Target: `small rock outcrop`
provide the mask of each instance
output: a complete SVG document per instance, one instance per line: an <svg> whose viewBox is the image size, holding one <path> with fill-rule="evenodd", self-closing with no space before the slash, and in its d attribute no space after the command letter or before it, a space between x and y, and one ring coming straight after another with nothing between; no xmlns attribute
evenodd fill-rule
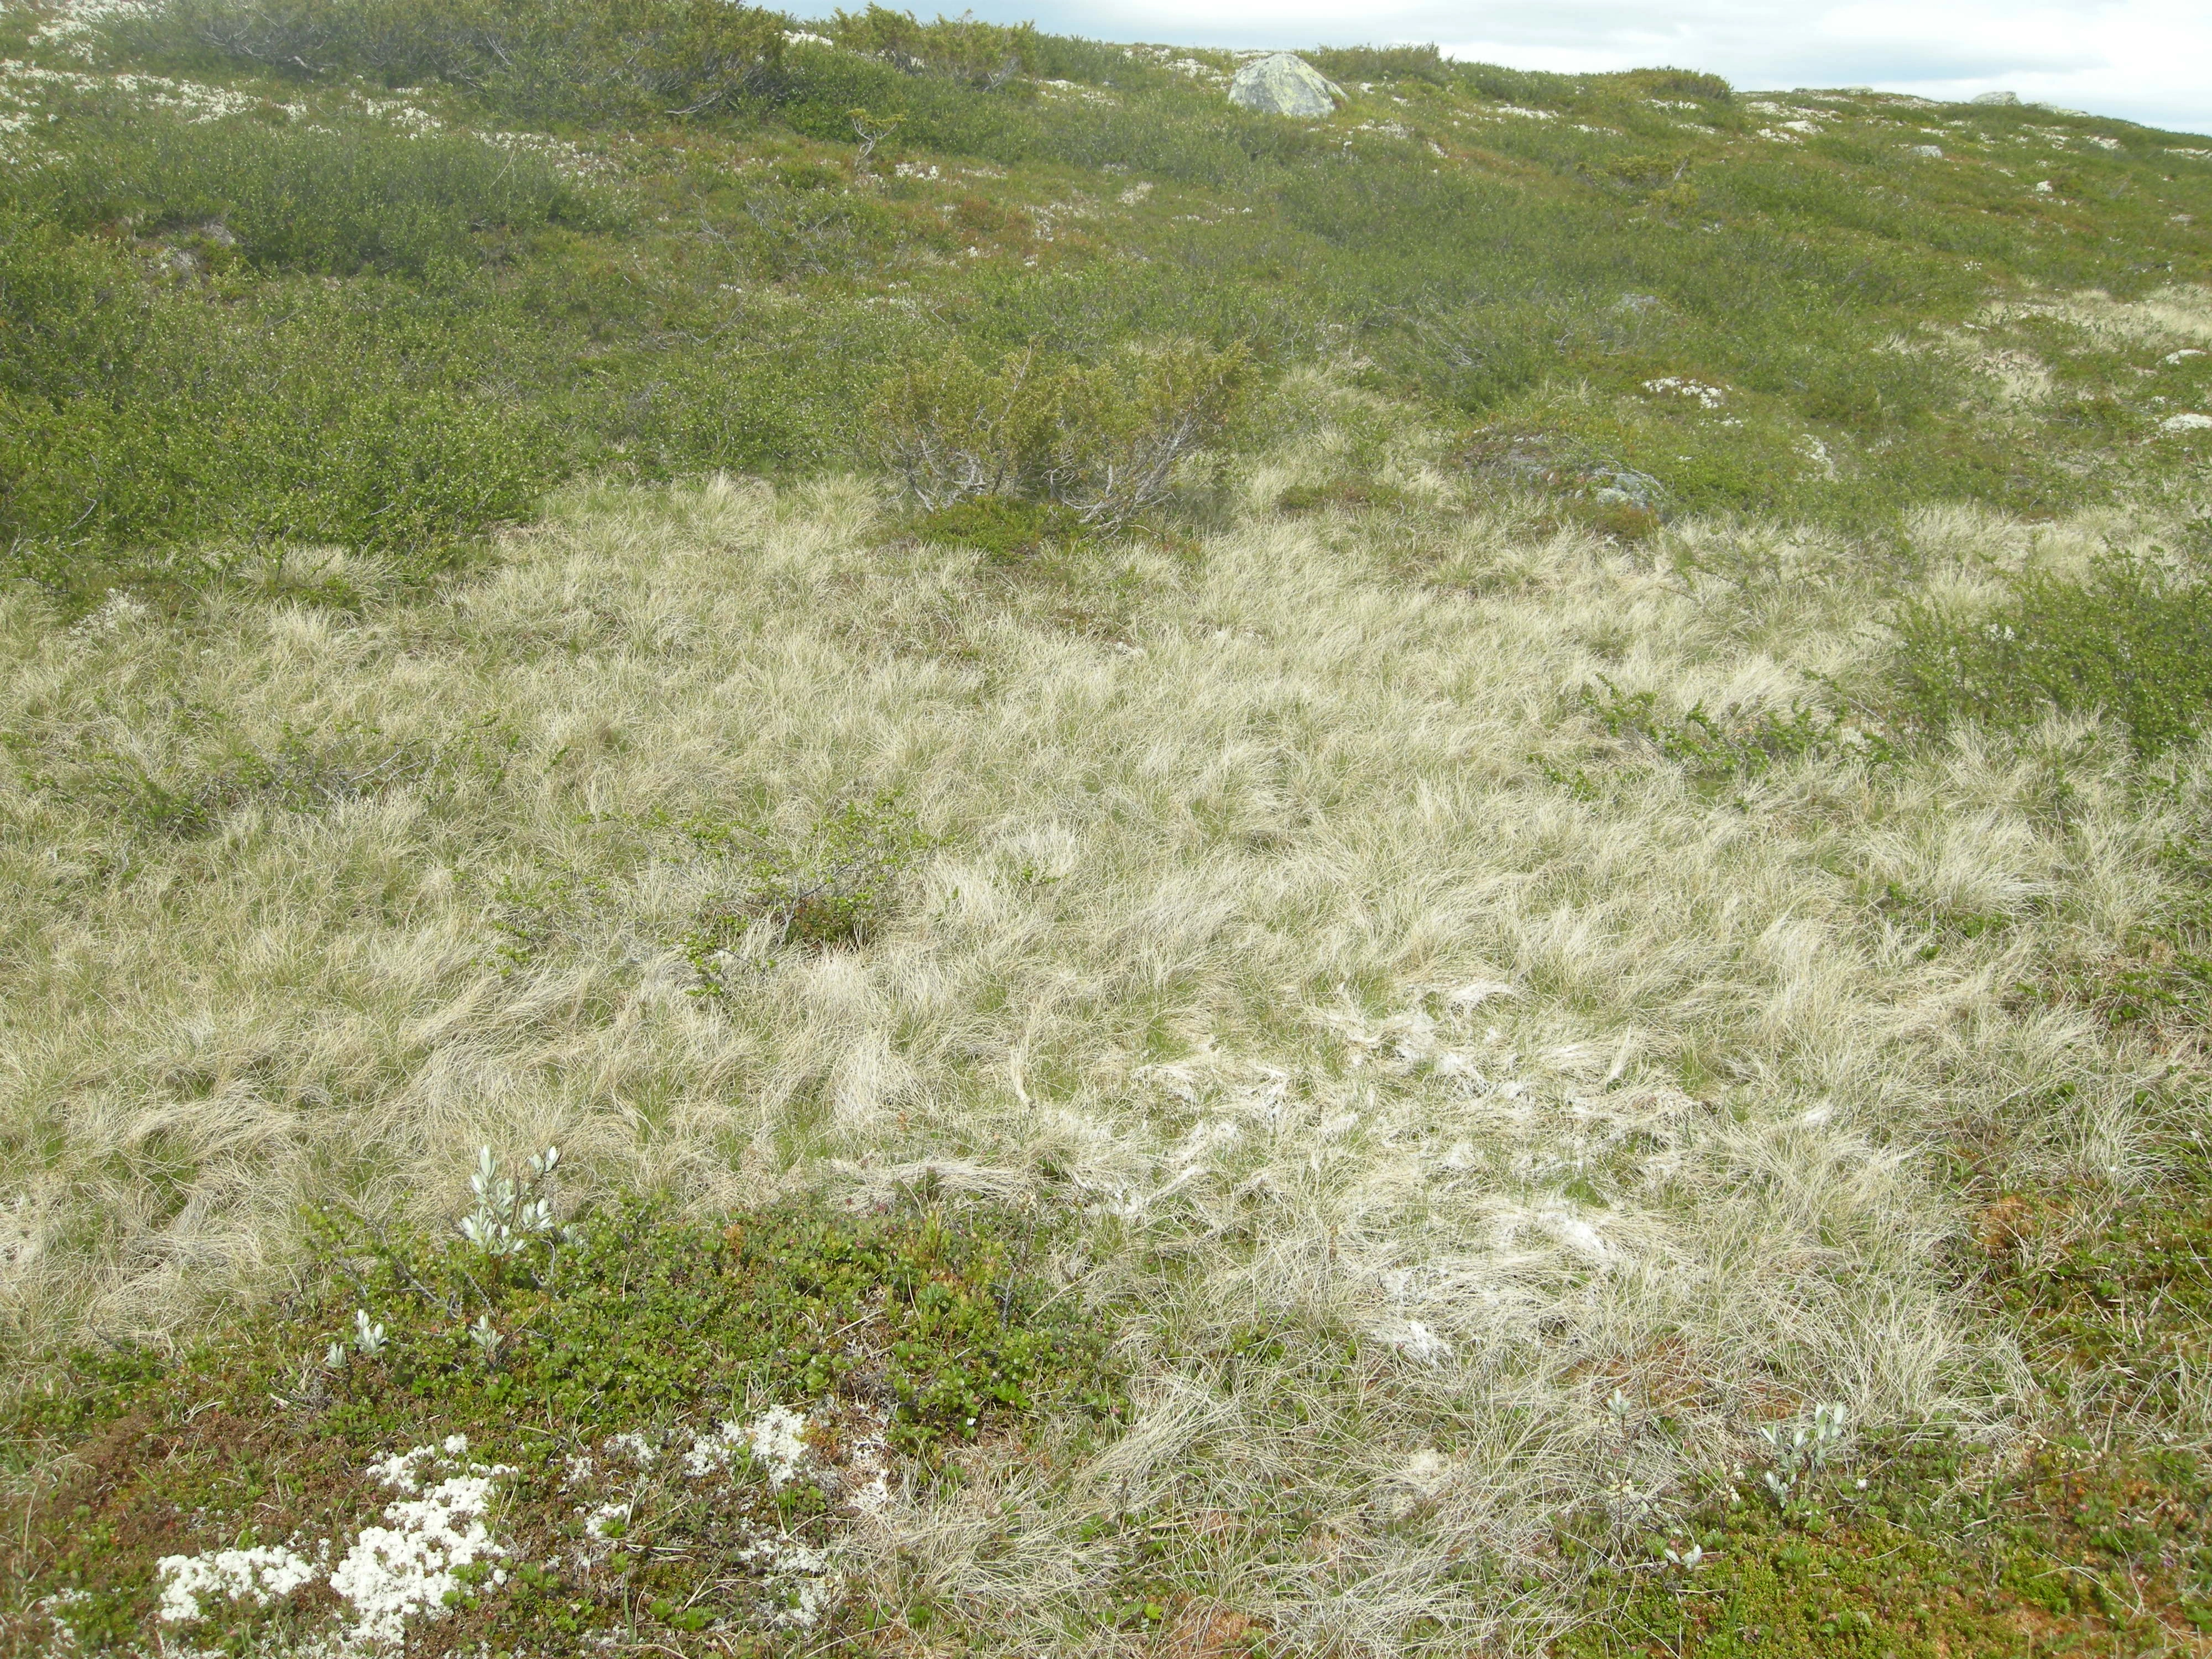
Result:
<svg viewBox="0 0 2212 1659"><path fill-rule="evenodd" d="M1971 101L1978 105L2004 106L2017 106L2021 100L2015 92L2006 90L1992 90L1974 96Z"/></svg>
<svg viewBox="0 0 2212 1659"><path fill-rule="evenodd" d="M1310 118L1332 114L1337 100L1344 96L1341 89L1292 53L1277 53L1248 63L1237 70L1227 93L1231 101L1249 110L1288 116Z"/></svg>

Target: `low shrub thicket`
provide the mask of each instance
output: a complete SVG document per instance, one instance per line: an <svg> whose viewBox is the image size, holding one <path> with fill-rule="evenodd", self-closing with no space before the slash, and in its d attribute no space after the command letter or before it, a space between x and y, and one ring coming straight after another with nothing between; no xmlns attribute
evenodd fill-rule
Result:
<svg viewBox="0 0 2212 1659"><path fill-rule="evenodd" d="M43 400L55 404L112 386L125 375L149 336L152 297L138 289L136 270L111 246L73 238L57 224L15 211L0 217L0 392L13 398Z"/></svg>
<svg viewBox="0 0 2212 1659"><path fill-rule="evenodd" d="M1321 47L1303 55L1327 76L1343 83L1419 82L1446 91L1459 91L1518 106L1558 106L1589 100L1595 79L1445 59L1435 44L1372 47ZM1733 88L1718 75L1661 67L1604 78L1604 93L1628 92L1727 105L1734 100Z"/></svg>
<svg viewBox="0 0 2212 1659"><path fill-rule="evenodd" d="M1040 363L1033 351L1008 356L994 372L956 350L934 363L913 363L879 391L869 422L878 456L926 509L935 510L984 496L1049 501L1067 508L1085 525L1110 528L1127 524L1166 495L1178 463L1215 445L1234 416L1249 386L1249 356L1240 347L1220 350L1183 341L1152 349L1128 349L1096 365Z"/></svg>
<svg viewBox="0 0 2212 1659"><path fill-rule="evenodd" d="M41 166L9 171L0 193L0 532L7 568L65 592L94 592L119 574L213 574L243 551L273 543L333 544L411 556L446 549L495 521L523 516L565 463L540 405L515 407L500 381L530 355L512 349L521 318L484 304L481 272L492 239L603 222L593 197L538 157L505 153L471 137L404 135L360 120L319 131L235 117L198 124L167 113L99 102L70 114L70 143ZM258 283L252 271L370 279L346 289ZM192 548L184 568L159 550Z"/></svg>
<svg viewBox="0 0 2212 1659"><path fill-rule="evenodd" d="M27 221L77 232L123 224L142 237L183 230L192 234L179 250L198 267L221 269L231 257L259 266L345 276L368 270L422 277L441 265L476 266L491 250L485 232L522 237L550 227L617 228L622 210L610 192L586 189L540 155L498 148L471 135L404 132L368 118L295 126L243 117L197 123L140 109L110 105L74 117L74 143L47 164L10 179L4 188L16 213Z"/></svg>
<svg viewBox="0 0 2212 1659"><path fill-rule="evenodd" d="M1040 58L1039 34L1032 24L1007 27L982 21L968 13L922 24L915 15L871 4L861 13L836 12L828 26L830 36L840 46L883 58L907 73L939 75L983 90L995 90L1017 76L1036 74Z"/></svg>
<svg viewBox="0 0 2212 1659"><path fill-rule="evenodd" d="M1933 727L1962 718L2004 730L2032 724L2048 714L2100 710L2120 725L2137 750L2152 755L2198 732L2212 708L2212 612L2198 572L2151 559L2112 555L2080 580L2034 571L2014 580L2004 599L1990 611L1963 617L1924 602L1910 603L1899 616L1893 676L1895 696L1908 717Z"/></svg>
<svg viewBox="0 0 2212 1659"><path fill-rule="evenodd" d="M585 467L611 463L649 474L773 467L842 441L854 381L870 383L898 324L850 316L803 317L774 334L693 349L699 299L672 281L646 293L604 256L629 234L625 202L534 155L460 133L410 134L357 117L296 125L239 113L209 121L92 99L62 110L52 155L0 176L0 572L34 579L81 608L116 584L199 585L287 544L339 545L431 571L489 526L527 516L548 483ZM767 181L751 188L744 258L809 271L849 258L857 231L841 205L811 213L799 188Z"/></svg>
<svg viewBox="0 0 2212 1659"><path fill-rule="evenodd" d="M131 49L161 57L213 56L253 64L286 76L367 75L392 86L435 81L470 88L502 112L532 119L653 118L731 106L764 90L783 52L785 21L778 13L716 0L597 0L587 5L562 5L544 0L169 0L168 5L120 26L119 39Z"/></svg>
<svg viewBox="0 0 2212 1659"><path fill-rule="evenodd" d="M1027 348L1130 379L1130 340L1243 341L1271 364L1355 351L1373 388L1582 444L1612 466L1661 478L1677 511L1759 511L1878 527L1909 501L1967 496L2043 514L2081 501L2136 408L2116 397L2066 400L2028 443L2008 427L1961 417L1971 377L1950 354L1885 349L1935 316L1962 314L2002 273L2121 293L2155 280L2116 264L2130 237L2026 236L1964 173L1924 201L1894 189L1895 157L1843 129L1784 156L1717 80L1670 69L1571 78L1449 63L1423 47L1316 54L1345 85L1396 88L1390 119L1323 129L1237 110L1154 52L872 7L809 25L716 1L173 0L110 19L94 65L230 74L224 119L186 120L118 82L99 94L79 72L18 82L40 165L6 170L9 388L70 404L1 412L0 532L9 568L95 594L125 572L267 540L324 540L434 562L562 477L603 467L644 476L842 464L861 458L870 387L925 343L985 364ZM996 416L970 382L910 386L931 410L890 447L927 501L957 501L1010 466L1020 493L1110 524L1192 436L1118 412L1035 445L1041 387ZM486 143L465 129L526 122L601 131L623 188L587 185L537 141ZM2080 159L2084 206L2138 240L2172 234L2102 152ZM1034 171L951 199L894 171L898 152ZM1688 378L1724 395L1726 415L1651 392ZM1142 404L1146 392L1067 386L1067 403ZM2189 368L2167 366L2159 396L2186 399ZM350 303L306 289L307 277L343 279ZM363 96L356 77L397 89L405 107ZM1068 196L1065 167L1111 170ZM884 143L860 163L854 116Z"/></svg>
<svg viewBox="0 0 2212 1659"><path fill-rule="evenodd" d="M129 50L166 63L243 62L288 77L321 81L362 75L392 87L429 82L462 89L511 118L532 121L643 121L787 111L803 131L830 124L824 137L846 138L835 118L853 102L880 101L903 80L991 93L1039 70L1040 39L1033 27L1002 27L965 15L928 22L878 6L836 15L787 40L793 23L776 11L719 0L593 0L586 5L553 5L544 0L465 0L459 5L415 0L172 0L163 8L119 23L117 37ZM938 119L963 125L953 105L935 105ZM843 50L831 56L813 49L826 40Z"/></svg>
<svg viewBox="0 0 2212 1659"><path fill-rule="evenodd" d="M435 555L491 523L526 514L563 460L541 408L512 408L490 387L453 374L498 336L462 307L460 338L434 338L441 308L361 303L361 296L307 289L221 309L143 289L119 256L79 243L37 273L68 307L11 335L0 354L0 524L7 569L69 594L95 596L105 580L211 577L269 544L336 544L411 558ZM161 550L194 549L186 559Z"/></svg>

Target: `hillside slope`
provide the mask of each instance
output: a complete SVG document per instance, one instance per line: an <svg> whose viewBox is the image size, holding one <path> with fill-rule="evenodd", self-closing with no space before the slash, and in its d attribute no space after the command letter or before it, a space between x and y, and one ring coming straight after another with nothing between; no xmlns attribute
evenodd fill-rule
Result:
<svg viewBox="0 0 2212 1659"><path fill-rule="evenodd" d="M2154 301L2212 270L2212 158L2207 141L2022 106L1946 108L1856 94L1740 99L1712 78L1668 71L1572 80L1455 64L1416 52L1320 54L1352 101L1318 124L1243 113L1223 98L1226 56L1112 47L972 25L903 28L883 12L844 25L854 51L797 27L695 45L738 59L705 94L679 73L688 38L647 8L555 31L523 0L451 38L421 15L362 0L235 14L200 1L69 17L9 9L9 120L5 529L15 568L96 599L99 565L169 546L191 568L318 542L433 561L564 475L803 470L867 460L868 391L903 359L944 350L1097 353L1133 337L1244 341L1272 365L1349 362L1373 388L1453 418L1496 467L1578 478L1626 470L1667 511L1753 510L1879 528L1920 501L1973 499L2039 515L2148 489L2202 464L2203 429L2168 425L2204 402L2212 361L2154 341L2202 339L2202 312Z"/></svg>
<svg viewBox="0 0 2212 1659"><path fill-rule="evenodd" d="M2203 1043L2212 957L2203 478L2212 345L2203 142L2054 112L1803 93L1761 99L1678 70L1569 81L1391 53L1315 55L1353 97L1312 126L1231 112L1223 58L897 20L611 7L548 36L532 9L317 4L8 15L6 587L0 589L0 1314L11 1369L0 1626L9 1652L1438 1653L2189 1651L2211 1621ZM895 422L988 447L913 387L982 385L1007 354L1059 388L1057 442L1126 441L1125 366L1232 362L1240 398L1139 512L1089 522L1047 483L925 510L896 473Z"/></svg>

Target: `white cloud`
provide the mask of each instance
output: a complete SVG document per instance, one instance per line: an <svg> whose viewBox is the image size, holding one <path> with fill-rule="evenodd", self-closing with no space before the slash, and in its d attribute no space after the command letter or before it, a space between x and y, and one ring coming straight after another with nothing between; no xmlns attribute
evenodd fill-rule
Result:
<svg viewBox="0 0 2212 1659"><path fill-rule="evenodd" d="M2058 0L2039 5L1997 0L1848 0L1848 3L1786 3L1784 0L1681 0L1664 9L1632 0L1548 0L1547 4L1443 4L1436 0L1091 0L1046 9L985 0L977 13L1000 21L1032 20L1048 31L1191 45L1274 46L1434 40L1455 57L1573 73L1663 64L1719 72L1743 88L1863 85L1951 100L2002 88L2035 100L2188 131L2212 131L2212 6L2201 0Z"/></svg>

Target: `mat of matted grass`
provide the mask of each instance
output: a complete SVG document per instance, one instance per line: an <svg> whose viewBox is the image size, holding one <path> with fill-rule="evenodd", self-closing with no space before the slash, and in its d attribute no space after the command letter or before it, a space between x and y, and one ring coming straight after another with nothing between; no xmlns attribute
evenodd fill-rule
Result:
<svg viewBox="0 0 2212 1659"><path fill-rule="evenodd" d="M812 1522L813 1633L746 1618L744 1598L570 1595L618 1638L676 1648L858 1639L1029 1653L1262 1642L1273 1652L1445 1650L1542 1641L1588 1616L1593 1562L1644 1565L1722 1481L1772 1509L1844 1498L1879 1447L1932 1435L1975 1459L2027 1432L2037 1375L2007 1322L1959 1289L1978 1182L2126 1199L2154 1185L2191 1039L2171 1021L2112 1018L2112 994L2195 890L2172 850L2199 823L2195 750L2169 750L2155 787L2118 735L2078 714L2005 738L1887 732L1853 696L1887 672L1877 619L1913 592L1959 598L2024 562L2063 565L2126 527L1923 514L1904 548L1698 520L1625 544L1431 466L1409 434L1376 489L1315 512L1340 452L1324 433L1240 471L1218 532L982 551L918 535L862 483L575 493L477 577L365 612L225 597L173 619L121 598L70 629L8 597L4 1079L8 1342L36 1389L82 1390L41 1358L85 1339L186 1343L227 1307L308 1310L283 1336L293 1401L386 1359L350 1316L418 1343L422 1375L461 1376L523 1352L507 1302L400 1286L374 1306L304 1249L303 1206L354 1216L467 1268L471 1171L561 1146L560 1225L626 1202L714 1228L778 1201L1024 1218L988 1291L1081 1313L1109 1384L1047 1391L949 1461L888 1445L880 1503ZM804 1390L762 1359L744 1409L697 1390L641 1413L662 1449L777 1407L842 1421L837 1376ZM177 1493L173 1555L313 1546L258 1530L252 1505ZM358 1526L381 1524L367 1465L434 1444L431 1408L386 1443L343 1438ZM223 1604L248 1640L324 1639L257 1579ZM65 1432L21 1441L20 1492L82 1491ZM19 1561L14 1620L69 1618L51 1558ZM122 1631L163 1632L152 1559L112 1603ZM485 1628L438 1602L407 1626L434 1646ZM470 1458L512 1463L472 1421Z"/></svg>

